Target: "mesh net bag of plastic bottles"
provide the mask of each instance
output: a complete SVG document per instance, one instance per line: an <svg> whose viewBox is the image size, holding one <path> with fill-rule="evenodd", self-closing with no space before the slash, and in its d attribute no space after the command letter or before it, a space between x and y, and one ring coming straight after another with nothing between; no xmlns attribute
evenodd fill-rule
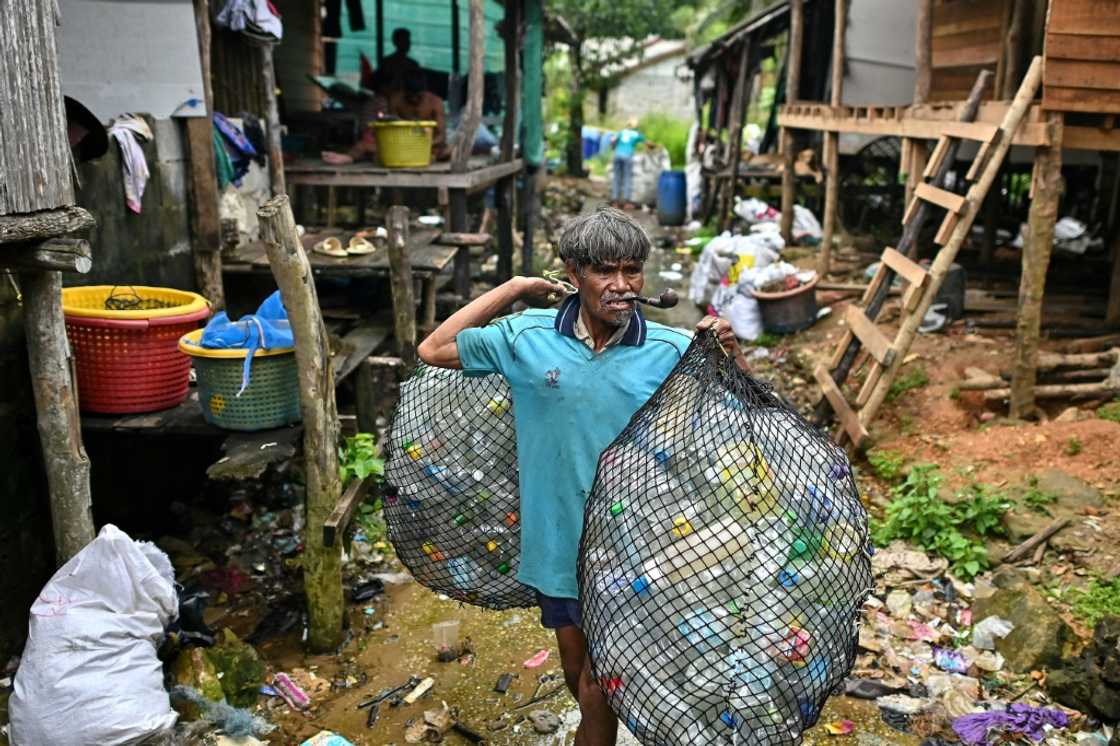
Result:
<svg viewBox="0 0 1120 746"><path fill-rule="evenodd" d="M458 371L422 366L404 383L389 439L383 503L389 538L402 562L422 586L470 604L496 609L534 606L535 592L515 579L521 552L516 441L510 389L502 376L469 377Z"/></svg>
<svg viewBox="0 0 1120 746"><path fill-rule="evenodd" d="M867 519L845 453L760 383L738 371L710 334L700 335L668 378L600 457L595 484L586 507L579 565L583 623L595 675L616 714L643 744L799 744L803 730L815 723L827 696L847 676L855 657L858 613L872 585Z"/></svg>

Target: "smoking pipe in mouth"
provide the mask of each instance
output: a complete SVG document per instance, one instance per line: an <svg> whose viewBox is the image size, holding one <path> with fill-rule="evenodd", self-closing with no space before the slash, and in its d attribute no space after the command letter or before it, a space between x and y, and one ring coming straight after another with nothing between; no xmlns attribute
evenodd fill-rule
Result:
<svg viewBox="0 0 1120 746"><path fill-rule="evenodd" d="M628 298L620 299L626 301L633 301L658 308L667 309L675 307L679 301L677 293L671 289L665 289L657 296L652 297L634 296Z"/></svg>

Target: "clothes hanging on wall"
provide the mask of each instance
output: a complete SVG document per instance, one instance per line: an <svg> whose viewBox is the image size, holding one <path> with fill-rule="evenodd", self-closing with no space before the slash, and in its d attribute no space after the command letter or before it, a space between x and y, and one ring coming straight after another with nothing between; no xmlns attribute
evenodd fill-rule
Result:
<svg viewBox="0 0 1120 746"><path fill-rule="evenodd" d="M282 39L283 29L279 14L276 9L269 0L228 0L215 19L219 26L266 41L278 41Z"/></svg>
<svg viewBox="0 0 1120 746"><path fill-rule="evenodd" d="M214 112L213 117L214 130L220 135L221 149L222 153L218 153L218 139L215 138L216 160L219 176L219 187L224 188L227 183L231 182L236 186L240 186L241 179L248 171L251 160L259 157L258 151L240 128L219 112ZM225 155L229 163L229 167L224 163L221 154ZM233 173L227 173L230 166Z"/></svg>
<svg viewBox="0 0 1120 746"><path fill-rule="evenodd" d="M127 207L138 215L141 211L141 201L150 173L141 143L153 139L153 134L147 123L139 117L131 114L126 114L116 118L111 122L108 133L120 145L122 173Z"/></svg>

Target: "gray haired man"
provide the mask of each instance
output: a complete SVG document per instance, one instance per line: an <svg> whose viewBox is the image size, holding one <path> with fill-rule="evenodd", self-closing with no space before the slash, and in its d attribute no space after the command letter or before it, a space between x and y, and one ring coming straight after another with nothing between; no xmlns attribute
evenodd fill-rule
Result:
<svg viewBox="0 0 1120 746"><path fill-rule="evenodd" d="M522 526L519 580L537 590L543 626L555 630L567 686L580 704L582 719L576 735L576 746L612 746L618 729L601 687L594 681L581 624L576 569L584 506L594 480L598 457L673 369L691 341L691 333L645 320L634 299L644 287L643 267L651 248L648 236L634 220L619 210L607 208L569 220L558 245L570 281L578 289L556 309L546 308L564 298L564 287L540 278L516 277L480 296L441 324L418 348L425 363L475 374L501 373L511 386L517 434ZM708 317L698 324L697 331L713 328L723 345L743 369L747 366L728 322ZM498 313L519 300L534 308L490 323Z"/></svg>

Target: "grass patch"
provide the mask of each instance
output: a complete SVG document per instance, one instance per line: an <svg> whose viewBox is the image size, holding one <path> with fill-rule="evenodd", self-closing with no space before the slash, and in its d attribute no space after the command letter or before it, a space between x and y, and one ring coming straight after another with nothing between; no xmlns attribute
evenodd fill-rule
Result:
<svg viewBox="0 0 1120 746"><path fill-rule="evenodd" d="M1063 452L1068 456L1075 456L1081 453L1083 449L1080 439L1075 436L1068 439Z"/></svg>
<svg viewBox="0 0 1120 746"><path fill-rule="evenodd" d="M779 346L782 341L782 336L769 332L763 332L753 344L757 346L771 348Z"/></svg>
<svg viewBox="0 0 1120 746"><path fill-rule="evenodd" d="M1032 511L1047 515L1051 515L1047 507L1058 501L1058 496L1039 490L1037 477L1029 477L1027 490L1022 497L1023 504Z"/></svg>
<svg viewBox="0 0 1120 746"><path fill-rule="evenodd" d="M961 397L961 392L959 386L955 385L951 387L951 388L948 394L948 398L953 401L958 401Z"/></svg>
<svg viewBox="0 0 1120 746"><path fill-rule="evenodd" d="M867 458L875 474L880 478L889 482L897 482L906 458L899 452L883 449L877 449L869 452Z"/></svg>
<svg viewBox="0 0 1120 746"><path fill-rule="evenodd" d="M1092 627L1106 616L1120 614L1120 576L1108 579L1094 578L1085 588L1071 591L1070 595L1073 613Z"/></svg>
<svg viewBox="0 0 1120 746"><path fill-rule="evenodd" d="M923 366L916 366L899 375L892 383L886 397L887 401L894 401L908 391L926 386L929 382L928 374Z"/></svg>
<svg viewBox="0 0 1120 746"><path fill-rule="evenodd" d="M1098 417L1113 422L1120 423L1120 400L1117 400L1103 405L1098 408L1096 412Z"/></svg>
<svg viewBox="0 0 1120 746"><path fill-rule="evenodd" d="M985 537L1005 534L1002 519L1011 502L1003 495L984 484L974 484L958 495L958 501L951 504L938 497L943 478L935 464L915 464L904 482L892 488L893 501L887 506L884 519L873 521L872 537L876 544L883 546L896 539L901 539L947 558L953 571L959 578L970 579L989 567Z"/></svg>

